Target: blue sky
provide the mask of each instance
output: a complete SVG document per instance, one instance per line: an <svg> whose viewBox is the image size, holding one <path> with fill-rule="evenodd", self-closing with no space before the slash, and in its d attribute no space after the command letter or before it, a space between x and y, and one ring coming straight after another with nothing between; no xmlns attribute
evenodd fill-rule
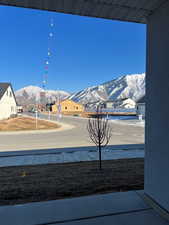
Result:
<svg viewBox="0 0 169 225"><path fill-rule="evenodd" d="M42 86L42 79L44 72L44 65L47 54L48 43L49 25L50 19L53 18L55 25L53 29L54 34L52 44L53 53L49 67L49 72L47 89L61 89L71 92L78 91L86 87L99 84L113 79L124 74L141 73L145 72L145 40L146 26L141 24L123 22L94 18L83 17L43 11L0 6L0 25L1 29L0 42L0 82L11 82L15 90L28 85L35 85Z"/></svg>

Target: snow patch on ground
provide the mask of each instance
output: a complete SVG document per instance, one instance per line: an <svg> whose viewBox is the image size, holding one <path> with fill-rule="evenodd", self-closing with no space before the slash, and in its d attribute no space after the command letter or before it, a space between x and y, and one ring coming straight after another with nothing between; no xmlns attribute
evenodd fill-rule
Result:
<svg viewBox="0 0 169 225"><path fill-rule="evenodd" d="M4 157L0 157L0 167L11 166L30 165L59 163L76 162L85 161L89 161L98 160L98 151L96 150L90 150L88 151L80 151L64 152L60 152L53 154L38 155L16 156ZM137 158L144 157L144 150L138 150L140 149L132 150L113 150L105 149L107 150L102 150L102 159L105 160L119 159L126 158Z"/></svg>

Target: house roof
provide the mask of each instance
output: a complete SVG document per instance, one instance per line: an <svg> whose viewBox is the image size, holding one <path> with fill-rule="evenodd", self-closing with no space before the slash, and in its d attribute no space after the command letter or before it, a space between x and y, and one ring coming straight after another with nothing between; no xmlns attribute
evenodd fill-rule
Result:
<svg viewBox="0 0 169 225"><path fill-rule="evenodd" d="M83 106L81 103L73 101L72 99L65 99L61 101L60 102L60 103L67 102L68 101L73 103L74 104L81 106Z"/></svg>
<svg viewBox="0 0 169 225"><path fill-rule="evenodd" d="M1 99L9 86L11 86L11 84L9 83L0 83L0 101Z"/></svg>
<svg viewBox="0 0 169 225"><path fill-rule="evenodd" d="M14 98L16 102L17 105L17 103L14 91L13 90L11 83L0 83L0 101L1 99L5 93L9 86L10 86L14 96Z"/></svg>
<svg viewBox="0 0 169 225"><path fill-rule="evenodd" d="M141 97L137 102L138 103L145 103L145 95Z"/></svg>
<svg viewBox="0 0 169 225"><path fill-rule="evenodd" d="M168 1L166 0L0 0L0 4L28 8L45 10L58 12L70 14L74 14L84 16L103 18L110 19L125 21L143 23L147 23L147 18L152 14L160 7Z"/></svg>

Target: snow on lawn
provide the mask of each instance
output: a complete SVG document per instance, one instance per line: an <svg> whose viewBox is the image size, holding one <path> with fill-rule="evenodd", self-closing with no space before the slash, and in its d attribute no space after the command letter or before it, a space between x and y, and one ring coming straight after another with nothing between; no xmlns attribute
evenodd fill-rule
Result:
<svg viewBox="0 0 169 225"><path fill-rule="evenodd" d="M80 151L64 152L60 152L52 154L32 155L3 157L0 157L0 167L8 166L29 165L43 164L54 163L65 163L70 162L89 161L98 160L98 152L95 150L90 150L88 151ZM105 160L119 159L126 158L137 158L144 157L144 150L141 150L138 149L134 150L102 150L102 159Z"/></svg>

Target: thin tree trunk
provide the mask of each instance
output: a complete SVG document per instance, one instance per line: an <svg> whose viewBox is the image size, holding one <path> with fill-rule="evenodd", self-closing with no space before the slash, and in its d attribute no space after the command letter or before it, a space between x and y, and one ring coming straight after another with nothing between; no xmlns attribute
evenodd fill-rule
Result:
<svg viewBox="0 0 169 225"><path fill-rule="evenodd" d="M99 167L101 171L102 169L102 163L101 160L102 162L101 153L101 145L99 143Z"/></svg>

